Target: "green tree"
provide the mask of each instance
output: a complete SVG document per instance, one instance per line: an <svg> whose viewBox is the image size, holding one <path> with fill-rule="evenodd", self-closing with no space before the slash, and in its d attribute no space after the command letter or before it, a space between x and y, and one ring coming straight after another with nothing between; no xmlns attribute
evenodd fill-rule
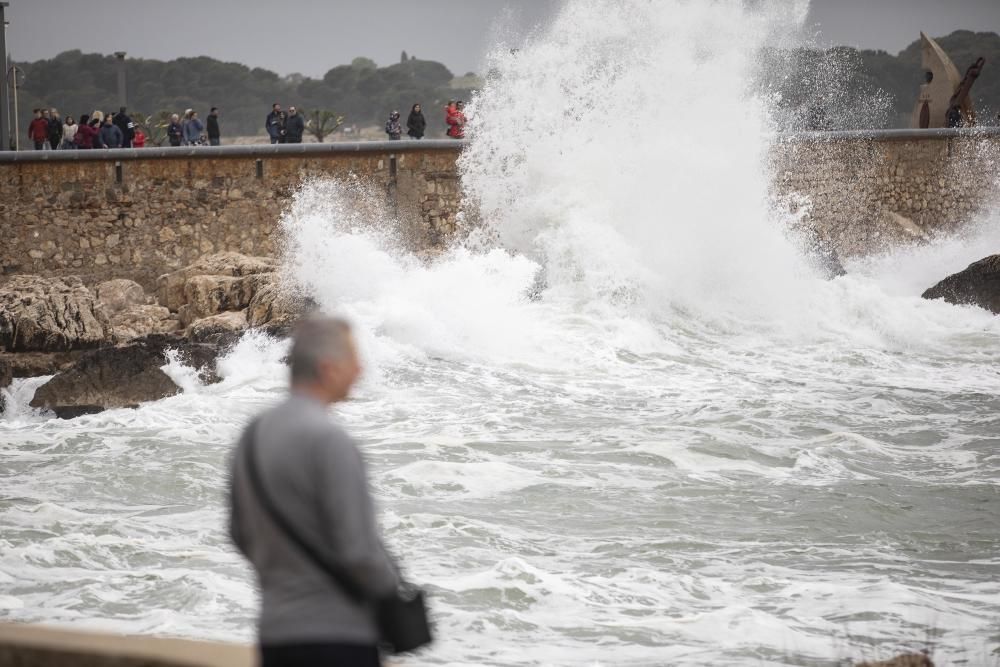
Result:
<svg viewBox="0 0 1000 667"><path fill-rule="evenodd" d="M308 119L306 123L306 131L315 138L317 142L322 143L326 137L336 131L344 122L344 117L336 114L334 111L315 109L311 111L304 111L305 115Z"/></svg>

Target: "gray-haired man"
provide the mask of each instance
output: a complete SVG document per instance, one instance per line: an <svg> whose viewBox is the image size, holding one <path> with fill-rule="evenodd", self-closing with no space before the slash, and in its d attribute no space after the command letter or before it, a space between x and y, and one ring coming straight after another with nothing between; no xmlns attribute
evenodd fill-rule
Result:
<svg viewBox="0 0 1000 667"><path fill-rule="evenodd" d="M261 415L243 432L232 460L230 533L235 544L250 561L257 573L262 599L258 628L262 667L329 666L367 667L380 665L373 609L346 594L281 532L260 501L247 465L248 446L252 448L259 478L273 504L306 540L348 571L371 599L385 596L398 586L398 575L379 538L363 460L355 442L328 418L328 405L345 399L361 371L350 326L340 319L310 318L297 328L291 351L291 394L284 402Z"/></svg>

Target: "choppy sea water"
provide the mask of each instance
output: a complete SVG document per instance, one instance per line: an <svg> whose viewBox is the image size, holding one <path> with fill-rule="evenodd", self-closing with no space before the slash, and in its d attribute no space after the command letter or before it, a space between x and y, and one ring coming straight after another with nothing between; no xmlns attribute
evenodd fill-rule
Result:
<svg viewBox="0 0 1000 667"><path fill-rule="evenodd" d="M698 7L672 2L639 4L571 2L553 25L514 53L498 48L496 74L473 107L473 142L463 159L465 186L479 203L488 232L428 263L399 249L384 215L356 205L355 183L306 185L281 223L289 242L285 270L328 311L348 316L357 328L367 371L352 400L331 411L363 444L388 539L412 578L430 588L439 639L432 650L404 664L475 665L829 665L927 647L942 665L994 665L1000 626L1000 322L986 311L918 299L923 288L1000 247L1000 216L991 212L964 236L849 264L849 276L827 282L811 274L765 194L766 103L743 99L748 53L782 28L775 15L726 2ZM61 421L24 408L40 379L15 382L0 434L0 618L226 640L251 640L256 601L251 574L225 538L226 458L243 423L284 395L286 344L251 334L222 360L223 382L205 387L180 363L167 364L185 393L144 407ZM683 89L747 114L705 136L678 128L685 108L670 101ZM618 100L645 96L656 115L638 109L616 137L598 132ZM557 104L568 94L584 105Z"/></svg>

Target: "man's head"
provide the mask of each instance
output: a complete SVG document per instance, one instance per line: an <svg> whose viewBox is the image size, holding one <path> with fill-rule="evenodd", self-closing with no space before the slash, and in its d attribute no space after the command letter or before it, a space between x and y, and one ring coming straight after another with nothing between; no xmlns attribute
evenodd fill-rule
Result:
<svg viewBox="0 0 1000 667"><path fill-rule="evenodd" d="M119 110L119 113L123 115L127 114L126 113L126 108L125 106L121 106Z"/></svg>
<svg viewBox="0 0 1000 667"><path fill-rule="evenodd" d="M59 112L57 109L53 108L50 111L51 116L54 118L58 118L59 116Z"/></svg>
<svg viewBox="0 0 1000 667"><path fill-rule="evenodd" d="M171 115L171 121L175 123L179 122L180 118L178 114L175 113Z"/></svg>
<svg viewBox="0 0 1000 667"><path fill-rule="evenodd" d="M464 110L465 105L464 101L460 100L456 102L456 109L460 110Z"/></svg>
<svg viewBox="0 0 1000 667"><path fill-rule="evenodd" d="M104 124L109 126L113 124L113 119L111 115L112 114L106 114L104 120Z"/></svg>
<svg viewBox="0 0 1000 667"><path fill-rule="evenodd" d="M290 355L291 371L291 384L293 391L305 393L327 403L337 402L345 399L361 372L355 343L349 324L341 319L326 317L310 317L302 322L296 330Z"/></svg>
<svg viewBox="0 0 1000 667"><path fill-rule="evenodd" d="M281 110L281 105L278 103L274 103L272 106L272 110L275 112L280 112Z"/></svg>
<svg viewBox="0 0 1000 667"><path fill-rule="evenodd" d="M210 111L210 115L217 116L219 111L217 107L211 107Z"/></svg>
<svg viewBox="0 0 1000 667"><path fill-rule="evenodd" d="M41 112L42 117L47 118L49 117L49 110L47 109L42 109Z"/></svg>
<svg viewBox="0 0 1000 667"><path fill-rule="evenodd" d="M294 116L295 115L297 114L297 110L296 107L292 106L290 106L289 109L289 114Z"/></svg>

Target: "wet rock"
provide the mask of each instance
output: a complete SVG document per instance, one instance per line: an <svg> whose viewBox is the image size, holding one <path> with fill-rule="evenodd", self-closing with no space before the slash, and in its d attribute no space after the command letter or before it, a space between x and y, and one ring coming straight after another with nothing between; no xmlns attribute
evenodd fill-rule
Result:
<svg viewBox="0 0 1000 667"><path fill-rule="evenodd" d="M4 389L10 385L13 379L13 375L12 370L2 357L0 357L0 390ZM4 414L6 407L6 396L0 391L0 414Z"/></svg>
<svg viewBox="0 0 1000 667"><path fill-rule="evenodd" d="M136 306L146 305L146 296L141 285L133 281L125 279L115 279L98 284L94 291L97 299L107 315L111 316Z"/></svg>
<svg viewBox="0 0 1000 667"><path fill-rule="evenodd" d="M921 294L924 299L943 299L949 303L960 305L975 305L990 311L995 314L1000 314L1000 254L990 256L975 262L962 271L948 276Z"/></svg>
<svg viewBox="0 0 1000 667"><path fill-rule="evenodd" d="M226 312L198 320L189 325L184 335L193 342L206 342L219 344L233 340L233 334L241 334L247 327L247 314L246 310Z"/></svg>
<svg viewBox="0 0 1000 667"><path fill-rule="evenodd" d="M109 323L112 338L114 342L120 343L152 334L167 333L177 330L180 326L179 320L165 307L153 305L134 305L111 316Z"/></svg>
<svg viewBox="0 0 1000 667"><path fill-rule="evenodd" d="M12 277L0 290L0 346L8 351L60 351L97 347L107 339L107 319L93 295L77 277L50 278L23 275Z"/></svg>
<svg viewBox="0 0 1000 667"><path fill-rule="evenodd" d="M0 389L8 387L11 383L14 377L12 368L5 358L0 357Z"/></svg>
<svg viewBox="0 0 1000 667"><path fill-rule="evenodd" d="M184 286L185 303L177 310L182 325L187 326L195 321L227 311L239 311L248 307L256 291L275 280L275 273L265 273L239 277L207 275L197 275L188 279Z"/></svg>
<svg viewBox="0 0 1000 667"><path fill-rule="evenodd" d="M265 273L273 273L277 268L275 261L269 258L247 256L233 252L223 252L204 256L193 264L179 270L159 277L157 283L157 293L159 304L167 307L175 313L188 302L185 293L185 286L189 279L198 275L241 277Z"/></svg>
<svg viewBox="0 0 1000 667"><path fill-rule="evenodd" d="M290 290L284 288L275 280L258 288L249 304L247 315L249 325L253 327L262 327L271 332L289 331L299 319L315 307L313 302L296 294Z"/></svg>
<svg viewBox="0 0 1000 667"><path fill-rule="evenodd" d="M84 351L71 351L67 352L44 353L40 352L8 353L0 355L0 366L7 366L11 371L13 378L28 378L55 374L73 365L82 355Z"/></svg>
<svg viewBox="0 0 1000 667"><path fill-rule="evenodd" d="M174 349L185 363L200 370L205 381L217 381L214 365L219 350L216 346L191 343L176 335L153 335L121 345L89 351L68 369L62 371L36 390L30 406L51 410L59 417L68 418L114 408L135 407L142 403L161 399L179 393L180 389L161 368L167 361L167 351Z"/></svg>

